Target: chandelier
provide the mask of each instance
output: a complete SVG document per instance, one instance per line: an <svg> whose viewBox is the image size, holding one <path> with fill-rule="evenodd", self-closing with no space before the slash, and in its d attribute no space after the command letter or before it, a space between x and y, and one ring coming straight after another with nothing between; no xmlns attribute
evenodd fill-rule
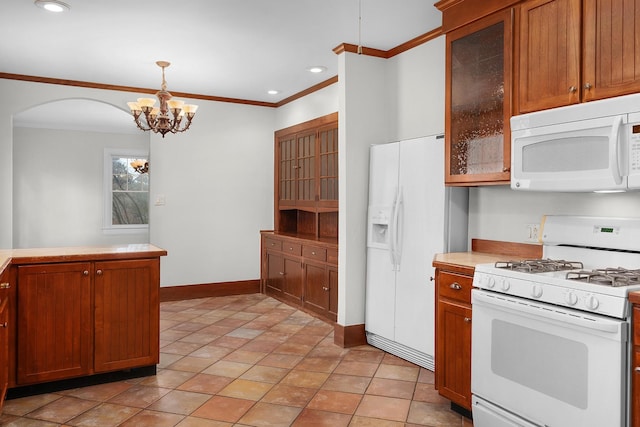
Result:
<svg viewBox="0 0 640 427"><path fill-rule="evenodd" d="M189 128L198 106L189 104L184 104L184 101L177 100L173 100L171 94L166 90L165 69L171 64L166 61L157 61L156 64L162 68L162 81L161 90L155 94L160 102L159 108L155 107L156 99L152 98L138 98L136 102L127 102L138 128L144 131L151 131L161 134L163 138L168 132L175 133L184 132ZM141 118L144 113L145 124Z"/></svg>
<svg viewBox="0 0 640 427"><path fill-rule="evenodd" d="M130 165L138 174L143 174L147 173L149 169L149 165L148 161L139 160L135 160L131 162L130 161Z"/></svg>

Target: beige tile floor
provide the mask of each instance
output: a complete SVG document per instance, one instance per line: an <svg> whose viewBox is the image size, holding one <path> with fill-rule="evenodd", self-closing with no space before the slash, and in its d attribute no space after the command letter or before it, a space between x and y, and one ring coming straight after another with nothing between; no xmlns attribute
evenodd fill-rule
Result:
<svg viewBox="0 0 640 427"><path fill-rule="evenodd" d="M157 375L11 400L6 402L0 425L23 427L75 426L196 427L250 426L354 426L359 427L394 426L467 427L472 423L449 409L449 401L440 397L434 389L432 372L370 346L343 349L333 343L333 327L325 322L261 294L166 302L161 304L161 358Z"/></svg>

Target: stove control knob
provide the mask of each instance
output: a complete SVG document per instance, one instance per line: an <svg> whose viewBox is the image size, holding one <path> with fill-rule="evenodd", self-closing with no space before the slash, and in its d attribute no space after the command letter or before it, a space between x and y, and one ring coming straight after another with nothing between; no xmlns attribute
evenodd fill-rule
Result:
<svg viewBox="0 0 640 427"><path fill-rule="evenodd" d="M566 293L565 298L566 303L570 305L570 306L574 306L578 301L578 298L574 292L569 291L569 292Z"/></svg>
<svg viewBox="0 0 640 427"><path fill-rule="evenodd" d="M510 284L508 280L507 279L503 279L501 282L501 287L503 291L508 291L510 288Z"/></svg>
<svg viewBox="0 0 640 427"><path fill-rule="evenodd" d="M532 288L531 289L531 296L536 299L541 297L543 293L543 288L538 284L533 284Z"/></svg>
<svg viewBox="0 0 640 427"><path fill-rule="evenodd" d="M590 295L586 297L585 302L586 305L588 309L592 310L596 310L599 306L599 301L594 295Z"/></svg>
<svg viewBox="0 0 640 427"><path fill-rule="evenodd" d="M489 276L487 277L486 278L486 284L487 288L491 289L494 288L495 284L495 278L490 276Z"/></svg>

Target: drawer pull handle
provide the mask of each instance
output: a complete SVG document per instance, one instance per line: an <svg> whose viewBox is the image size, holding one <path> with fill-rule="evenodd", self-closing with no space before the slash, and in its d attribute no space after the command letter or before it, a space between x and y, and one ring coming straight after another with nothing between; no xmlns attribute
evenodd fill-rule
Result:
<svg viewBox="0 0 640 427"><path fill-rule="evenodd" d="M293 251L293 247L289 247L289 250L292 251Z"/></svg>
<svg viewBox="0 0 640 427"><path fill-rule="evenodd" d="M472 319L469 317L465 317L464 320L465 322L470 323Z"/></svg>
<svg viewBox="0 0 640 427"><path fill-rule="evenodd" d="M10 289L11 286L10 283L6 282L2 282L4 283L0 283L0 289Z"/></svg>
<svg viewBox="0 0 640 427"><path fill-rule="evenodd" d="M272 242L271 245L272 246L276 246L276 243Z"/></svg>
<svg viewBox="0 0 640 427"><path fill-rule="evenodd" d="M458 290L462 289L462 286L456 282L453 283L449 286L451 289Z"/></svg>

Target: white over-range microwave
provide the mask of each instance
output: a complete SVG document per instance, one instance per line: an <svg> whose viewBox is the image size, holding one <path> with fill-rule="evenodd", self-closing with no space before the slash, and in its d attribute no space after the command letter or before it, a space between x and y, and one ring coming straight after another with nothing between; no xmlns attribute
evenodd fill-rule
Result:
<svg viewBox="0 0 640 427"><path fill-rule="evenodd" d="M535 112L511 117L511 188L518 190L582 192L591 191L623 191L640 189L640 93Z"/></svg>

